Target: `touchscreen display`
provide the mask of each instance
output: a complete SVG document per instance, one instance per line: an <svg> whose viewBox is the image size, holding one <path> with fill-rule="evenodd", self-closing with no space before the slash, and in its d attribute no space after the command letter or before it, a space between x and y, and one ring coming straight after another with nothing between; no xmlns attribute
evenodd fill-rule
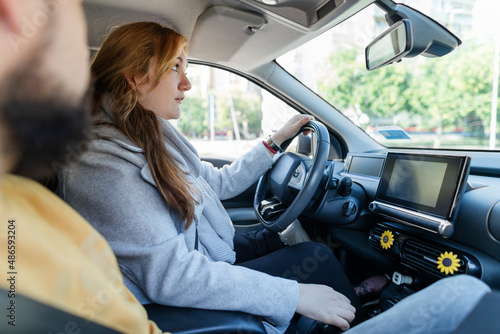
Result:
<svg viewBox="0 0 500 334"><path fill-rule="evenodd" d="M447 219L451 218L455 202L463 186L468 170L469 157L451 156L438 156L410 154L390 153L387 156L377 194L377 200Z"/></svg>
<svg viewBox="0 0 500 334"><path fill-rule="evenodd" d="M432 207L436 206L443 182L447 164L440 162L433 162L406 160L396 160L394 166L387 190L387 196L400 199L406 201Z"/></svg>

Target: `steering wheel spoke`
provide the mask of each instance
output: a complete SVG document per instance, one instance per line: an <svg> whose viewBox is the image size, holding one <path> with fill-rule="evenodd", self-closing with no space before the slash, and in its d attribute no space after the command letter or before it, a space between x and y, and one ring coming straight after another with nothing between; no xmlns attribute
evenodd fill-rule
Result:
<svg viewBox="0 0 500 334"><path fill-rule="evenodd" d="M279 217L286 210L287 206L274 197L273 198L262 201L259 210L262 217L267 220L273 220Z"/></svg>
<svg viewBox="0 0 500 334"><path fill-rule="evenodd" d="M295 194L299 192L303 189L304 183L306 179L308 170L307 169L306 165L302 162L295 170L292 174L289 183L288 181L288 186L292 191L295 190L296 192Z"/></svg>

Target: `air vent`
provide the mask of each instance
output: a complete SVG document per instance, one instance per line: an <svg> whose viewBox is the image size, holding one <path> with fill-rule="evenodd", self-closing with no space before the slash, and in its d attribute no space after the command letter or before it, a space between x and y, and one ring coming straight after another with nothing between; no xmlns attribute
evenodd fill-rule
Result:
<svg viewBox="0 0 500 334"><path fill-rule="evenodd" d="M404 262L415 269L424 271L426 273L438 279L448 276L446 274L441 272L437 267L436 261L440 255L449 250L445 249L438 249L438 248L416 240L408 240L404 245L401 254ZM464 274L467 270L467 265L459 255L460 266L455 274Z"/></svg>
<svg viewBox="0 0 500 334"><path fill-rule="evenodd" d="M376 226L372 229L369 240L371 246L377 249L382 250L382 248L380 242L382 233L387 229L380 226Z"/></svg>

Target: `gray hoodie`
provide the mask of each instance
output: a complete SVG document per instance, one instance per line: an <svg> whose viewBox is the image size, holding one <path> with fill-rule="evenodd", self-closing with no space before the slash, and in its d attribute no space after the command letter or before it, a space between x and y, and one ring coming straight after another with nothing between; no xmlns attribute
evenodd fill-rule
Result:
<svg viewBox="0 0 500 334"><path fill-rule="evenodd" d="M262 316L276 328L264 323L268 332L283 332L294 313L298 303L299 293L297 282L277 277L234 265L235 257L233 241L234 228L220 200L236 196L256 181L274 163L261 142L229 166L220 169L200 160L197 151L168 121L158 118L165 138L165 144L182 169L188 173L187 179L201 195L195 208L195 219L187 230L175 211L168 206L158 192L142 150L116 128L102 125L94 129L89 151L84 154L81 159L65 168L59 175L59 195L93 225L107 240L116 254L126 285L142 304L155 303L174 306L221 310L235 310ZM109 99L105 99L101 112L101 120L113 123ZM198 247L195 251L196 228L198 232Z"/></svg>

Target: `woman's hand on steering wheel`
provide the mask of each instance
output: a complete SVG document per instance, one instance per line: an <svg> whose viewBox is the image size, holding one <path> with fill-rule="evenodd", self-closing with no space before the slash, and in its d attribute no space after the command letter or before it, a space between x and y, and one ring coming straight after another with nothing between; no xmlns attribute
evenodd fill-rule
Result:
<svg viewBox="0 0 500 334"><path fill-rule="evenodd" d="M314 117L309 115L295 115L290 119L277 131L271 136L271 140L279 146L284 142L289 139L297 135L297 134L303 126L307 124L310 120L314 120Z"/></svg>

